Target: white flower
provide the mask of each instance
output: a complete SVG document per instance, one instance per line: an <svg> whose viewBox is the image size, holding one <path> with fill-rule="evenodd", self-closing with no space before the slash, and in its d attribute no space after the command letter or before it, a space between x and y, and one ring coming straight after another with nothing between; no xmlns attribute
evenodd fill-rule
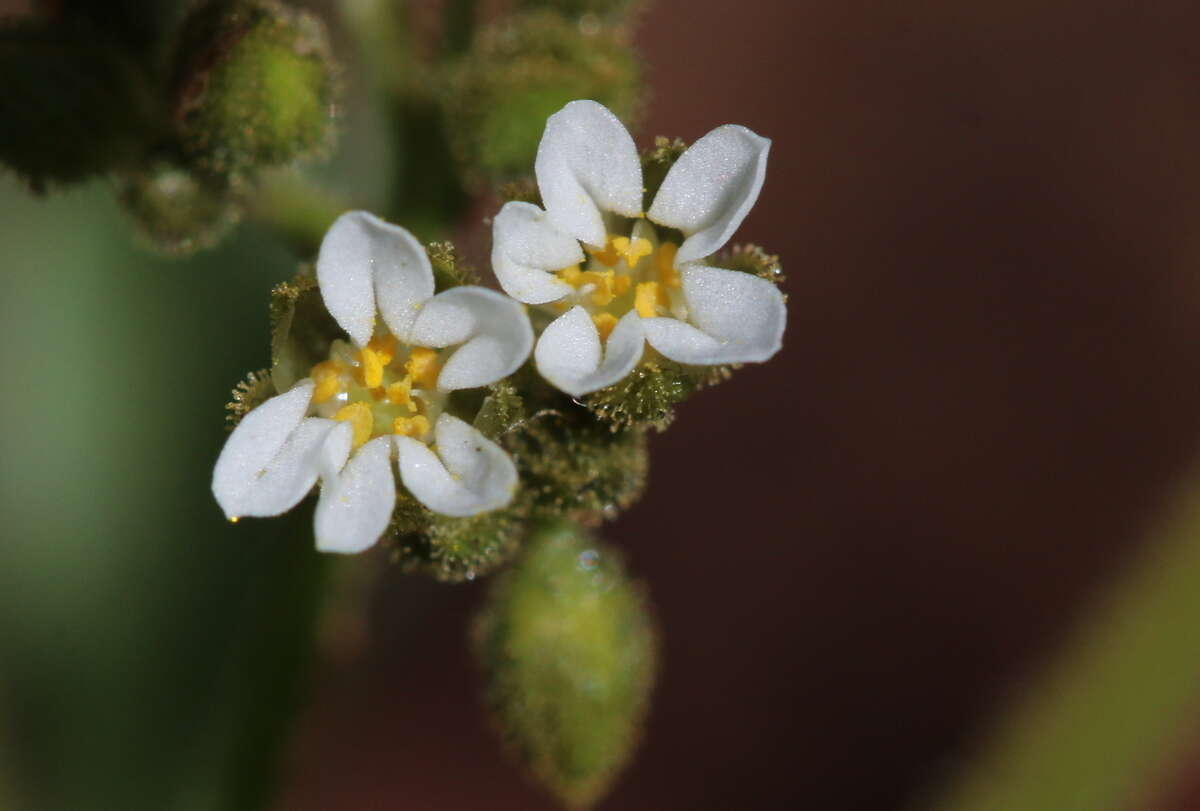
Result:
<svg viewBox="0 0 1200 811"><path fill-rule="evenodd" d="M545 329L534 352L540 374L560 389L576 397L618 382L638 364L646 341L663 356L685 364L706 365L767 360L779 350L786 318L784 299L774 284L750 274L706 266L702 261L725 245L756 201L764 178L769 141L738 125L719 126L695 142L670 169L647 213L643 213L642 171L631 135L608 109L593 101L573 101L548 119L534 167L545 210L524 202L507 202L494 220L492 264L504 291L526 304L553 304L565 312Z"/></svg>
<svg viewBox="0 0 1200 811"><path fill-rule="evenodd" d="M507 505L516 489L517 471L506 453L467 423L442 411L450 391L484 386L511 374L527 359L534 335L522 306L499 293L475 286L455 287L434 296L434 278L428 255L409 232L362 211L343 214L324 237L317 264L317 279L326 308L353 341L333 341L328 359L311 368L310 376L246 414L226 442L214 470L212 488L227 517L278 515L296 505L320 479L321 490L314 521L318 549L354 553L373 545L387 528L396 500L393 456L407 491L432 511L451 516L470 516Z"/></svg>

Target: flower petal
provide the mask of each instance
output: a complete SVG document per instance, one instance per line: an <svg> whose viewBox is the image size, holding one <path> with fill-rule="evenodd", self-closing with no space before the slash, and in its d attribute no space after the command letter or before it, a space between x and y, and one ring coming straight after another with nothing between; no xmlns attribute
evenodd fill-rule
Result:
<svg viewBox="0 0 1200 811"><path fill-rule="evenodd" d="M314 519L314 527L317 550L341 553L358 553L374 545L386 530L394 508L396 497L395 480L391 468L392 437L381 436L366 443L358 449L335 478L323 481Z"/></svg>
<svg viewBox="0 0 1200 811"><path fill-rule="evenodd" d="M377 308L391 332L404 341L422 303L434 294L434 279L427 253L408 230L388 223L365 211L351 211L340 216L329 229L322 242L317 262L317 276L323 300L331 315L359 346L365 346L372 336Z"/></svg>
<svg viewBox="0 0 1200 811"><path fill-rule="evenodd" d="M642 321L647 341L663 355L678 362L697 365L766 361L780 349L786 320L786 308L781 291L771 282L744 272L693 265L681 270L683 293L689 309L689 319L695 326L670 318L649 318Z"/></svg>
<svg viewBox="0 0 1200 811"><path fill-rule="evenodd" d="M212 489L215 497L229 519L247 515L271 515L287 510L292 504L273 510L278 499L259 487L265 472L276 460L303 419L315 388L312 381L304 380L286 393L272 397L245 415L228 438L214 467Z"/></svg>
<svg viewBox="0 0 1200 811"><path fill-rule="evenodd" d="M526 360L532 348L534 338L531 325L522 305L501 293L476 286L463 286L444 291L426 302L411 332L413 342L423 346L442 347L463 343L445 363L438 377L438 389L444 392L487 385L512 373Z"/></svg>
<svg viewBox="0 0 1200 811"><path fill-rule="evenodd" d="M576 306L550 324L543 332L535 349L535 362L541 375L560 390L577 397L613 384L625 377L640 360L644 347L642 320L635 311L630 311L617 322L602 351L599 332L584 307Z"/></svg>
<svg viewBox="0 0 1200 811"><path fill-rule="evenodd" d="M641 217L643 192L640 160L634 142L624 126L611 111L594 100L571 101L548 119L535 162L535 172L540 192L549 218L559 229L584 242L597 247L604 247L607 235L601 212L610 211L630 217Z"/></svg>
<svg viewBox="0 0 1200 811"><path fill-rule="evenodd" d="M327 437L322 448L319 473L323 482L330 482L334 480L345 465L351 452L353 437L353 425L348 421L339 421Z"/></svg>
<svg viewBox="0 0 1200 811"><path fill-rule="evenodd" d="M398 435L395 439L399 454L399 468L402 481L415 498L435 512L455 517L466 517L506 506L511 500L517 485L517 470L505 451L468 424L447 414L439 416L435 429L438 455L422 442Z"/></svg>
<svg viewBox="0 0 1200 811"><path fill-rule="evenodd" d="M739 125L724 125L713 130L694 143L673 165L665 178L647 215L653 222L681 230L687 237L676 255L676 266L714 254L730 239L756 201L764 180L770 141Z"/></svg>
<svg viewBox="0 0 1200 811"><path fill-rule="evenodd" d="M550 272L576 265L586 258L576 238L559 230L552 224L543 210L529 203L512 201L504 205L493 221L492 265L497 279L506 293L519 301L529 304L539 304L557 300L571 292L572 287L554 277Z"/></svg>

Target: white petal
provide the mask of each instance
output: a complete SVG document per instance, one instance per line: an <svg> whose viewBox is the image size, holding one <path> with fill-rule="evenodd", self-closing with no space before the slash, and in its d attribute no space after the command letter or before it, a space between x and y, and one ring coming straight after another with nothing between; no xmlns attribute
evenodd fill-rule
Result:
<svg viewBox="0 0 1200 811"><path fill-rule="evenodd" d="M642 320L635 311L630 311L615 325L602 352L599 332L584 307L576 306L553 322L544 330L535 349L535 362L542 376L559 389L575 397L609 386L625 377L640 360L644 347Z"/></svg>
<svg viewBox="0 0 1200 811"><path fill-rule="evenodd" d="M275 512L262 512L258 501L260 497L258 488L264 471L273 463L303 419L312 396L314 384L306 379L287 392L269 399L245 415L228 438L214 467L212 489L215 497L229 519L247 515L269 515L286 510L290 504ZM264 492L262 506L270 506Z"/></svg>
<svg viewBox="0 0 1200 811"><path fill-rule="evenodd" d="M331 420L316 418L305 418L292 432L278 453L266 464L260 468L252 483L232 498L227 497L221 504L229 517L250 516L274 516L289 510L305 497L316 482L321 465L322 446L336 423Z"/></svg>
<svg viewBox="0 0 1200 811"><path fill-rule="evenodd" d="M647 215L654 222L681 230L687 237L676 255L676 266L708 256L720 249L731 237L755 203L763 184L770 141L739 125L724 125L709 132L689 148L672 167L665 178Z"/></svg>
<svg viewBox="0 0 1200 811"><path fill-rule="evenodd" d="M397 436L395 440L399 453L399 468L402 481L415 498L435 512L456 517L470 516L505 506L510 502L517 485L517 472L515 466L504 450L466 423L443 413L438 419L435 429L438 455L423 443L408 437Z"/></svg>
<svg viewBox="0 0 1200 811"><path fill-rule="evenodd" d="M428 256L412 234L402 227L390 224L367 212L353 211L340 215L323 238L317 262L317 277L324 302L331 315L359 346L364 346L372 337L377 308L392 333L404 340L423 302L433 295L434 281Z"/></svg>
<svg viewBox="0 0 1200 811"><path fill-rule="evenodd" d="M585 257L577 239L559 230L551 223L543 210L529 203L512 201L504 205L493 221L493 239L492 262L494 272L503 290L517 300L529 304L538 304L558 300L572 291L570 286L554 277L551 273L580 263Z"/></svg>
<svg viewBox="0 0 1200 811"><path fill-rule="evenodd" d="M605 245L607 234L601 211L610 211L630 217L641 216L643 192L641 167L635 144L623 124L607 108L594 101L583 100L569 102L563 109L549 117L536 157L535 172L542 199L550 219L559 229L584 242L597 247Z"/></svg>
<svg viewBox="0 0 1200 811"><path fill-rule="evenodd" d="M352 448L353 434L353 427L348 421L340 421L330 432L322 448L319 473L323 482L333 482L348 460Z"/></svg>
<svg viewBox="0 0 1200 811"><path fill-rule="evenodd" d="M357 553L375 545L389 524L396 500L395 482L391 467L392 437L382 436L368 442L358 449L334 480L324 480L314 518L314 527L317 550L342 553Z"/></svg>
<svg viewBox="0 0 1200 811"><path fill-rule="evenodd" d="M690 265L681 271L683 293L689 309L689 319L695 326L670 318L649 318L642 321L647 341L663 355L678 362L697 365L766 361L780 349L786 320L786 309L781 292L770 282L744 272Z"/></svg>
<svg viewBox="0 0 1200 811"><path fill-rule="evenodd" d="M422 346L442 347L463 343L446 361L438 377L438 389L444 392L487 385L512 373L526 360L532 348L534 337L528 317L521 304L495 291L475 286L463 286L446 290L426 302L411 332L413 342Z"/></svg>

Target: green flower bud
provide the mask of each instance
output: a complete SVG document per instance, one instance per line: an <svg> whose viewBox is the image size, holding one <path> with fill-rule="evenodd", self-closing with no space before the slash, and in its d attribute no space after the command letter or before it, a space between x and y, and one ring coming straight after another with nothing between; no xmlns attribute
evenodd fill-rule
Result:
<svg viewBox="0 0 1200 811"><path fill-rule="evenodd" d="M517 563L497 580L475 626L476 651L488 678L487 696L508 746L538 780L570 808L587 808L599 799L629 758L638 739L655 673L656 636L641 588L629 581L617 554L566 523L544 526L533 534Z"/></svg>
<svg viewBox="0 0 1200 811"><path fill-rule="evenodd" d="M638 499L645 488L648 466L645 430L638 428L614 431L579 407L569 407L561 411L545 411L524 422L505 436L503 442L517 463L523 487L536 510L548 516L576 515L580 520L591 521L601 517L611 519Z"/></svg>
<svg viewBox="0 0 1200 811"><path fill-rule="evenodd" d="M199 173L171 162L154 162L138 169L116 175L119 200L147 243L152 247L166 254L182 256L213 245L237 222L241 215L239 184L224 177Z"/></svg>
<svg viewBox="0 0 1200 811"><path fill-rule="evenodd" d="M181 142L190 156L208 170L227 173L286 163L315 156L332 146L335 74L323 24L317 17L271 0L230 0L205 4L185 21L179 54L174 97L174 113Z"/></svg>
<svg viewBox="0 0 1200 811"><path fill-rule="evenodd" d="M530 171L547 117L575 98L597 99L627 121L635 105L639 70L625 34L606 25L581 26L548 11L517 15L481 29L471 50L452 77L449 92L443 94L446 126L454 153L468 182L474 185L510 179Z"/></svg>
<svg viewBox="0 0 1200 811"><path fill-rule="evenodd" d="M156 131L152 99L145 77L126 53L97 30L81 23L67 21L51 24L28 20L0 26L0 75L4 76L0 94L0 159L40 193L50 183L73 183L132 163Z"/></svg>

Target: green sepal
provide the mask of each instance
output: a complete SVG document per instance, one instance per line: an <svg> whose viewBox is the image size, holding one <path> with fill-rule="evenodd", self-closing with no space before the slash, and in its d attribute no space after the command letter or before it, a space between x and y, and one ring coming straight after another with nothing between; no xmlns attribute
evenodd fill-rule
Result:
<svg viewBox="0 0 1200 811"><path fill-rule="evenodd" d="M785 281L779 256L770 254L759 246L752 244L736 245L706 260L706 264L714 267L740 271L752 274L776 284L780 284Z"/></svg>
<svg viewBox="0 0 1200 811"><path fill-rule="evenodd" d="M553 517L570 515L587 523L612 518L635 502L644 490L649 466L645 430L637 427L615 430L597 420L587 411L571 404L560 410L544 410L527 419L503 437L503 443L518 466L523 490L536 514Z"/></svg>
<svg viewBox="0 0 1200 811"><path fill-rule="evenodd" d="M232 430L246 414L277 393L273 384L269 370L263 369L251 372L233 388L230 401L225 405L228 412L226 416L228 430Z"/></svg>
<svg viewBox="0 0 1200 811"><path fill-rule="evenodd" d="M426 245L426 251L430 261L434 276L436 294L457 286L477 283L477 275L472 267L468 265L451 242L431 242Z"/></svg>
<svg viewBox="0 0 1200 811"><path fill-rule="evenodd" d="M474 628L475 649L487 679L487 697L508 750L568 808L588 808L601 798L630 757L638 741L655 674L657 635L641 586L629 580L618 554L564 521L539 526L514 565L496 580Z"/></svg>
<svg viewBox="0 0 1200 811"><path fill-rule="evenodd" d="M314 15L271 0L215 0L202 5L185 20L177 54L173 96L173 113L180 141L191 159L208 171L234 173L316 157L329 151L334 137L333 117L338 81L323 22Z"/></svg>
<svg viewBox="0 0 1200 811"><path fill-rule="evenodd" d="M626 120L633 114L638 94L639 68L624 30L600 24L585 27L550 11L534 11L511 16L480 29L468 54L452 73L447 91L442 95L447 134L465 182L476 187L509 180L527 173L532 165L547 118L571 100L584 98L598 100Z"/></svg>
<svg viewBox="0 0 1200 811"><path fill-rule="evenodd" d="M469 581L488 574L509 560L517 550L526 528L525 519L526 512L519 498L513 506L465 518L455 518L434 513L401 489L386 538L392 547L392 560L407 572L424 574L442 582L458 582Z"/></svg>
<svg viewBox="0 0 1200 811"><path fill-rule="evenodd" d="M37 192L43 192L51 183L68 184L134 164L145 146L159 131L157 112L148 80L131 57L100 30L73 19L50 24L30 19L0 24L0 122L0 161L9 166Z"/></svg>
<svg viewBox="0 0 1200 811"><path fill-rule="evenodd" d="M619 382L584 397L582 401L599 419L610 426L613 431L639 427L651 427L661 431L666 429L674 419L676 406L704 386L720 378L710 367L687 366L663 358L644 360Z"/></svg>
<svg viewBox="0 0 1200 811"><path fill-rule="evenodd" d="M163 160L149 162L137 168L114 175L118 198L143 240L153 249L172 256L184 256L213 245L226 234L241 217L243 201L247 193L243 183L229 177L198 172L174 161Z"/></svg>
<svg viewBox="0 0 1200 811"><path fill-rule="evenodd" d="M473 426L489 439L496 441L507 432L513 429L525 420L527 411L524 400L510 378L505 378L489 386L473 421Z"/></svg>
<svg viewBox="0 0 1200 811"><path fill-rule="evenodd" d="M272 331L272 359L271 376L278 393L286 392L300 379L307 377L312 366L328 359L330 347L334 340L344 337L345 333L326 309L311 267L303 267L291 281L276 284L271 293L270 312Z"/></svg>
<svg viewBox="0 0 1200 811"><path fill-rule="evenodd" d="M652 147L644 149L639 153L642 166L645 208L649 208L668 172L678 159L688 149L688 144L682 139L663 136L656 136ZM680 240L676 238L676 244L680 244Z"/></svg>

